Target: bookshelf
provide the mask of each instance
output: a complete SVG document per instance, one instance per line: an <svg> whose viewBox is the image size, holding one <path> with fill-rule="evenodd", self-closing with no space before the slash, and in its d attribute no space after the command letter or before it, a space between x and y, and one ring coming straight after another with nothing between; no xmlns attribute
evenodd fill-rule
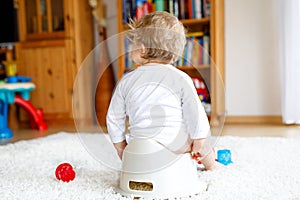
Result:
<svg viewBox="0 0 300 200"><path fill-rule="evenodd" d="M183 65L178 63L176 64L177 68L183 71L194 78L204 79L206 84L209 88L210 98L209 102L211 106L210 111L208 114L212 126L219 125L225 110L224 99L225 99L223 81L224 83L224 0L199 0L204 6L204 2L210 4L206 8L205 12L203 7L201 11L202 12L201 17L195 15L194 4L196 0L163 0L165 1L157 0L158 3L164 2L164 11L174 12L174 9L169 10L170 2L178 2L179 9L179 13L174 13L180 20L187 29L188 34L203 33L203 35L199 37L187 37L190 38L198 38L199 40L205 36L208 36L209 40L208 46L206 50L209 52L210 58L208 63L203 63L191 64L187 63ZM127 19L124 19L124 16L128 16L128 5L123 5L129 2L137 3L144 2L137 0L133 1L117 0L117 5L118 13L117 17L118 27L118 32L120 33L129 29L129 27L126 23ZM125 60L125 55L122 55L125 50L125 43L123 37L118 41L120 56L118 60L118 79L121 79L124 73L134 70L134 67L128 66ZM185 10L185 14L181 13L183 10ZM155 3L156 1L146 1L151 2ZM156 4L153 9L157 8ZM123 10L127 7L127 11ZM184 55L182 57L186 59Z"/></svg>

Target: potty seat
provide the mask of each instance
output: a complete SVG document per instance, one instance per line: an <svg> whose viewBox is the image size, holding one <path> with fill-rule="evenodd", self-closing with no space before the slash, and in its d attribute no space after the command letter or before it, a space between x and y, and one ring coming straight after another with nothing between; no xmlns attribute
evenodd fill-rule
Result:
<svg viewBox="0 0 300 200"><path fill-rule="evenodd" d="M196 194L205 189L206 185L199 180L197 172L197 165L192 159L190 153L180 154L176 154L169 150L159 143L152 139L135 138L125 147L123 154L122 167L120 175L120 183L118 192L126 196L127 196L158 198L171 198L188 196Z"/></svg>

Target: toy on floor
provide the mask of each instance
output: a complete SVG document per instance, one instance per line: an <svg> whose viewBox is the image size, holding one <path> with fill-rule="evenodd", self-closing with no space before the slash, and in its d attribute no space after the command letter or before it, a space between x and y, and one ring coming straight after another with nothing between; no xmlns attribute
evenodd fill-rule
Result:
<svg viewBox="0 0 300 200"><path fill-rule="evenodd" d="M197 171L197 167L192 159L190 153L180 154L176 154L166 148L161 144L152 139L140 138L135 138L124 149L122 161L122 167L120 175L120 186L116 191L125 196L144 197L164 199L182 197L193 195L199 193L202 189L205 190L206 186L198 178Z"/></svg>
<svg viewBox="0 0 300 200"><path fill-rule="evenodd" d="M57 179L62 181L65 182L73 181L75 178L76 173L75 172L71 164L67 163L63 163L59 165L58 166L56 169L55 174Z"/></svg>
<svg viewBox="0 0 300 200"><path fill-rule="evenodd" d="M200 102L208 102L209 100L209 93L207 87L205 83L202 79L195 77L193 77L192 80L196 89L198 95L200 100L202 101Z"/></svg>
<svg viewBox="0 0 300 200"><path fill-rule="evenodd" d="M41 131L46 130L48 129L47 125L44 120L43 114L43 110L41 109L37 109L32 105L30 101L23 98L19 95L16 95L15 98L15 104L18 105L25 110L30 117L30 125L32 129L37 129Z"/></svg>
<svg viewBox="0 0 300 200"><path fill-rule="evenodd" d="M223 150L218 150L217 153L217 161L222 164L226 166L232 163L233 163L231 159L231 151L228 149L221 149Z"/></svg>
<svg viewBox="0 0 300 200"><path fill-rule="evenodd" d="M28 82L31 78L19 76L11 76L14 80L12 81L20 81L22 82L4 83L0 83L0 145L6 144L10 142L13 136L12 130L8 127L8 105L14 103L18 105L26 111L30 117L31 128L36 128L39 130L47 130L47 126L45 122L43 117L43 113L41 109L37 109L30 103L29 99L31 91L35 89L35 84Z"/></svg>

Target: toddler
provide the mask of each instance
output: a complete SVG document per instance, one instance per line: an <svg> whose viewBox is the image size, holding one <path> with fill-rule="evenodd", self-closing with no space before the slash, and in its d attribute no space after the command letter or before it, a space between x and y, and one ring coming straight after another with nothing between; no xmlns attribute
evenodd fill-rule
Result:
<svg viewBox="0 0 300 200"><path fill-rule="evenodd" d="M130 24L131 30L128 35L130 42L130 57L138 66L135 70L127 74L121 79L116 87L110 103L106 120L109 135L121 159L125 147L130 140L134 138L151 138L160 143L175 153L183 153L190 152L195 155L199 156L206 169L211 170L217 169L219 165L215 160L214 153L205 140L210 134L210 126L204 109L197 95L192 81L189 76L171 65L177 61L182 54L186 41L185 30L181 22L174 16L166 12L154 12L144 16L138 20L132 20ZM127 141L125 137L126 121L126 116L128 116L129 122L129 137Z"/></svg>

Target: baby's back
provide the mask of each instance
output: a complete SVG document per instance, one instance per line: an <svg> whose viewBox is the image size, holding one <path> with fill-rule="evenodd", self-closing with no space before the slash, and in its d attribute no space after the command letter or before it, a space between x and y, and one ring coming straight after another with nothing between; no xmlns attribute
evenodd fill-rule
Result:
<svg viewBox="0 0 300 200"><path fill-rule="evenodd" d="M147 66L142 66L129 74L124 78L121 89L125 95L126 113L129 117L129 121L130 125L129 129L131 138L136 137L142 137L153 138L163 144L167 145L181 135L187 136L183 120L182 107L182 103L181 99L183 91L183 85L185 84L187 76L171 65L151 65Z"/></svg>

